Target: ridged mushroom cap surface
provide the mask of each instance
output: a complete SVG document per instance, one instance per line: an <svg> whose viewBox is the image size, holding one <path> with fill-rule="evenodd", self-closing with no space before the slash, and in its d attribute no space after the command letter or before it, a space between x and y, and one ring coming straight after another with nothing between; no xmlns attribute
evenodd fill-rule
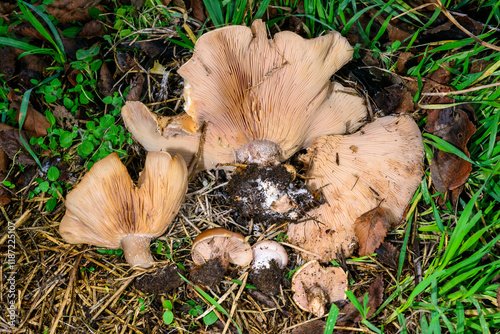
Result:
<svg viewBox="0 0 500 334"><path fill-rule="evenodd" d="M366 108L363 101L354 91L339 84L330 82L330 78L335 72L352 58L352 48L344 37L337 32L331 32L323 36L307 40L294 33L285 31L276 34L272 39L268 39L265 24L260 20L255 20L251 28L243 26L230 26L214 30L201 36L196 43L193 57L177 71L185 80L184 96L185 100L185 113L177 117L184 117L183 122L173 120L168 124L162 124L154 113L147 117L145 108L138 102L128 102L124 108L123 116L126 126L136 139L149 150L166 150L182 154L189 162L188 152L193 156L197 151L201 125L206 122L207 127L198 170L214 168L217 163L235 163L235 152L245 152L248 144L267 142L276 144L279 162L285 160L299 150L310 145L316 137L324 135L349 133L359 128L366 117ZM192 122L186 121L185 115L191 117ZM138 123L140 117L147 125ZM136 112L143 116L134 116Z"/></svg>
<svg viewBox="0 0 500 334"><path fill-rule="evenodd" d="M229 260L229 262L243 267L249 265L253 258L251 246L240 233L230 231L224 228L214 228L205 231L198 235L193 242L191 253L192 259L198 266L213 258L213 253L218 254L222 251L227 253Z"/></svg>
<svg viewBox="0 0 500 334"><path fill-rule="evenodd" d="M326 294L327 298L326 303L331 303L337 301L346 299L345 290L346 292L348 287L347 274L339 267L323 267L315 259L305 264L296 272L292 278L292 291L294 292L293 299L300 308L305 311L311 311L309 306L308 297L308 291L320 287Z"/></svg>
<svg viewBox="0 0 500 334"><path fill-rule="evenodd" d="M147 243L147 248L149 252L149 239L162 235L175 217L184 199L188 184L186 164L182 158L177 156L173 158L167 152L151 152L147 154L146 163L136 186L116 153L112 153L107 157L95 163L79 184L66 197L66 212L60 224L59 231L66 242L73 244L78 244L82 243L114 249L125 247L124 240L137 239L130 242L131 247L140 247Z"/></svg>
<svg viewBox="0 0 500 334"><path fill-rule="evenodd" d="M357 240L354 230L354 223L357 218L366 212L380 206L386 213L389 224L393 226L400 222L407 206L420 183L423 173L423 161L424 153L421 133L416 123L408 116L388 116L377 119L354 134L345 136L325 136L317 138L306 155L301 158L306 162L310 162L308 176L314 178L308 181L308 186L314 189L321 189L327 203L307 213L316 220L290 225L287 234L291 242L309 251L301 254L306 260L316 259L322 262L331 261L343 252L344 256L350 256L357 246Z"/></svg>

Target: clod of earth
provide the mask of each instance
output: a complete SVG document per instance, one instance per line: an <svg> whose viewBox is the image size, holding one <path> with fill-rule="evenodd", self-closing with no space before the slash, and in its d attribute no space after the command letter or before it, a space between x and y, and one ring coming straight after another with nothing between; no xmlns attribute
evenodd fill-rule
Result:
<svg viewBox="0 0 500 334"><path fill-rule="evenodd" d="M155 272L145 274L137 278L134 284L136 288L147 294L158 294L167 293L172 290L177 288L182 285L183 281L179 274L185 274L175 263L171 265L165 266L154 271Z"/></svg>
<svg viewBox="0 0 500 334"><path fill-rule="evenodd" d="M299 179L294 180L295 177L285 165L261 167L256 164L252 164L244 168L238 168L233 175L226 188L231 206L236 209L237 215L245 219L249 218L253 219L255 223L262 223L265 227L281 220L294 221L299 219L309 210L316 207L320 204L308 190L303 180Z"/></svg>
<svg viewBox="0 0 500 334"><path fill-rule="evenodd" d="M197 266L192 269L190 273L190 278L194 283L212 287L219 284L228 268L230 263L243 267L248 266L251 262L253 258L251 246L240 233L232 232L224 228L214 228L205 231L198 235L193 242L191 253L192 259Z"/></svg>
<svg viewBox="0 0 500 334"><path fill-rule="evenodd" d="M310 221L289 225L288 231L289 241L310 252L303 252L302 256L307 259L316 259L320 261L331 261L342 253L347 257L351 255L357 246L357 238L354 229L354 223L362 214L379 206L385 211L389 228L395 226L403 217L404 211L421 181L422 174L424 150L420 131L416 123L408 116L388 116L377 119L354 134L346 136L325 136L317 138L302 159L306 163L310 163L308 176L313 178L308 181L308 186L314 190L322 189L326 203L308 213L311 217Z"/></svg>
<svg viewBox="0 0 500 334"><path fill-rule="evenodd" d="M252 270L249 276L250 281L262 292L268 295L274 295L279 292L279 288L283 275L283 270L288 263L288 254L282 245L275 241L267 240L259 242L252 246L253 258Z"/></svg>
<svg viewBox="0 0 500 334"><path fill-rule="evenodd" d="M345 292L348 286L347 275L340 267L323 267L315 259L305 264L296 272L292 278L292 290L294 294L293 298L295 302L302 310L310 312L319 317L323 316L326 311L326 305L333 302L343 300L346 298Z"/></svg>
<svg viewBox="0 0 500 334"><path fill-rule="evenodd" d="M299 150L308 147L317 136L349 133L359 128L366 117L366 108L363 101L354 90L330 81L331 76L352 58L353 50L346 40L337 32L330 32L323 36L308 40L288 31L278 33L270 40L267 36L265 23L257 19L250 28L243 26L229 26L206 33L196 43L193 57L177 71L185 80L184 95L186 112L174 117L161 117L153 113L141 102L129 102L121 109L125 124L134 137L149 151L165 150L183 155L186 161L190 162L198 151L203 123L207 124L197 171L213 168L220 164L245 163L256 163L260 165L275 165L286 160Z"/></svg>
<svg viewBox="0 0 500 334"><path fill-rule="evenodd" d="M147 154L145 166L135 186L127 171L126 167L122 164L116 152L96 163L77 186L66 197L66 213L61 222L59 232L66 242L74 244L84 243L112 249L123 248L127 262L132 266L137 266L145 268L151 267L154 262L149 246L152 239L163 234L176 215L184 199L188 185L186 164L180 155L173 158L167 152L151 152Z"/></svg>

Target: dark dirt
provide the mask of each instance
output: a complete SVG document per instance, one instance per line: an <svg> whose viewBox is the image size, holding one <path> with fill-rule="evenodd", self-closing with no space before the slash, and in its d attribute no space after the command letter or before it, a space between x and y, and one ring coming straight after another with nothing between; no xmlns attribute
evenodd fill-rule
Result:
<svg viewBox="0 0 500 334"><path fill-rule="evenodd" d="M189 274L189 278L194 284L207 286L210 287L214 287L218 285L222 280L227 269L227 266L221 258L217 257L209 260L205 263L196 267L192 268Z"/></svg>
<svg viewBox="0 0 500 334"><path fill-rule="evenodd" d="M267 295L273 296L279 293L279 288L283 275L283 270L279 268L279 267L274 259L270 263L270 267L268 268L264 267L257 270L252 270L249 275L249 279L252 284L258 288L261 292Z"/></svg>
<svg viewBox="0 0 500 334"><path fill-rule="evenodd" d="M177 288L182 285L183 281L179 275L184 273L177 265L173 264L159 269L151 274L146 274L137 278L134 284L136 289L140 290L147 294L159 294L166 293L172 290Z"/></svg>
<svg viewBox="0 0 500 334"><path fill-rule="evenodd" d="M294 180L292 174L282 165L271 167L260 167L254 163L243 169L241 167L235 172L226 189L229 199L229 203L235 210L235 219L242 218L252 218L255 223L262 223L267 226L285 219L288 221L295 221L303 217L306 211L316 207L320 204L308 190L303 180L297 178Z"/></svg>

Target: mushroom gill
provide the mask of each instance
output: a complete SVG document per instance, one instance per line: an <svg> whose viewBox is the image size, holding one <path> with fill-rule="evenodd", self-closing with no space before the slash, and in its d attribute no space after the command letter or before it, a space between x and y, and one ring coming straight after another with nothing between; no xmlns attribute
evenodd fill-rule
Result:
<svg viewBox="0 0 500 334"><path fill-rule="evenodd" d="M301 254L307 260L316 259L323 262L334 260L341 252L348 258L356 248L357 240L354 229L354 221L366 212L380 206L386 212L388 223L393 227L402 219L406 208L419 184L423 174L423 162L424 150L420 130L410 116L388 116L377 119L354 134L343 136L325 136L317 138L302 158L306 163L310 162L308 174L312 179L308 181L308 186L316 190L322 190L326 203L308 213L311 218L309 221L290 225L287 234L291 242L311 252ZM318 254L314 257L311 253Z"/></svg>
<svg viewBox="0 0 500 334"><path fill-rule="evenodd" d="M294 33L281 31L268 40L265 23L257 19L250 28L243 26L231 26L214 30L202 36L196 43L193 57L177 71L184 79L185 112L164 123L139 102L128 102L122 111L125 124L134 137L148 150L164 150L182 154L188 162L198 150L201 124L207 124L198 170L214 168L218 163L248 162L263 165L272 165L284 161L299 150L309 146L316 137L325 135L350 133L360 127L366 116L366 109L362 100L354 91L339 84L330 82L330 78L335 72L352 58L352 49L345 38L337 32L332 32L320 37L307 40ZM186 115L191 118L193 122L186 121Z"/></svg>
<svg viewBox="0 0 500 334"><path fill-rule="evenodd" d="M123 248L126 259L131 266L150 267L154 261L150 253L149 246L150 240L163 234L176 215L187 191L187 167L181 156L172 158L167 152L149 152L146 159L146 164L135 187L125 167L114 152L94 165L79 184L66 197L66 212L60 224L59 231L66 242L73 244L84 243L114 249Z"/></svg>

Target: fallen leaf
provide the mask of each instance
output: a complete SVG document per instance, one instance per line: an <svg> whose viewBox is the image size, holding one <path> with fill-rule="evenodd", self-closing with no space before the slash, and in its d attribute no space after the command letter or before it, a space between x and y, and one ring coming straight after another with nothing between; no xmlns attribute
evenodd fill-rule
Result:
<svg viewBox="0 0 500 334"><path fill-rule="evenodd" d="M476 130L474 123L470 120L467 112L462 109L457 109L451 107L446 109L432 110L428 117L428 121L426 125L426 130L455 146L468 156L467 143ZM472 164L466 161L454 154L435 149L430 168L433 183L437 190L444 194L451 190L459 189L467 180L472 170Z"/></svg>
<svg viewBox="0 0 500 334"><path fill-rule="evenodd" d="M128 101L139 101L142 92L143 86L145 80L143 75L141 73L137 73L134 77L130 82L130 89L126 99Z"/></svg>
<svg viewBox="0 0 500 334"><path fill-rule="evenodd" d="M396 248L392 243L388 242L384 242L374 251L377 253L378 259L380 262L388 266L393 267L397 267L399 257L399 253Z"/></svg>
<svg viewBox="0 0 500 334"><path fill-rule="evenodd" d="M29 102L26 115L23 126L23 129L31 132L34 137L39 137L47 135L47 130L50 126L50 124L44 115L35 110ZM10 91L8 95L8 98L10 102L10 108L14 108L16 111L16 121L18 122L20 118L20 109L22 98Z"/></svg>
<svg viewBox="0 0 500 334"><path fill-rule="evenodd" d="M115 53L115 62L117 66L117 69L124 73L135 67L137 67L137 64L133 57L128 54L129 53L119 51Z"/></svg>
<svg viewBox="0 0 500 334"><path fill-rule="evenodd" d="M384 292L383 276L381 273L370 286L367 291L368 295L368 305L369 309L367 314L367 318L369 318L381 304L383 300L383 290ZM362 320L362 316L353 304L349 300L340 310L336 325L340 326L351 327L358 322ZM358 300L363 306L364 295L359 297L358 296Z"/></svg>
<svg viewBox="0 0 500 334"><path fill-rule="evenodd" d="M10 14L17 6L16 4L11 4L3 2L1 3L0 4L0 14L2 14L6 16Z"/></svg>
<svg viewBox="0 0 500 334"><path fill-rule="evenodd" d="M57 121L59 125L65 129L69 130L73 128L73 127L78 124L74 116L69 112L65 106L61 106L59 105L54 108L53 113L53 114Z"/></svg>
<svg viewBox="0 0 500 334"><path fill-rule="evenodd" d="M86 21L90 19L89 9L92 8L97 7L101 1L99 0L56 0L46 6L46 12L53 16L57 19L63 23L68 23L72 21ZM104 11L103 7L99 6L98 9Z"/></svg>
<svg viewBox="0 0 500 334"><path fill-rule="evenodd" d="M359 245L359 256L365 256L374 253L376 248L382 244L387 233L388 225L385 212L382 208L378 207L365 213L356 219L354 226L355 233L358 239Z"/></svg>
<svg viewBox="0 0 500 334"><path fill-rule="evenodd" d="M308 322L292 330L291 334L320 334L324 333L326 322L322 320L317 320L309 322Z"/></svg>
<svg viewBox="0 0 500 334"><path fill-rule="evenodd" d="M405 113L409 113L413 112L414 108L413 95L409 88L402 84L394 84L394 85L381 89L374 97L374 101L378 108L382 110L385 115Z"/></svg>
<svg viewBox="0 0 500 334"><path fill-rule="evenodd" d="M200 22L204 22L206 19L205 11L205 7L202 0L191 0L189 5L192 10L192 17Z"/></svg>
<svg viewBox="0 0 500 334"><path fill-rule="evenodd" d="M35 165L35 162L30 155L25 149L21 141L18 129L2 124L2 127L0 127L0 148L5 154L10 161L15 159L15 163L20 163L24 166L31 166ZM25 138L24 138L27 143L29 141Z"/></svg>
<svg viewBox="0 0 500 334"><path fill-rule="evenodd" d="M100 92L103 96L112 96L114 81L111 73L108 68L107 64L104 61L100 69L98 81L97 85Z"/></svg>
<svg viewBox="0 0 500 334"><path fill-rule="evenodd" d="M85 24L77 35L79 37L88 37L86 38L101 36L105 35L107 32L105 25L100 21L98 20L93 20L91 21L90 21Z"/></svg>
<svg viewBox="0 0 500 334"><path fill-rule="evenodd" d="M401 53L400 53L397 59L396 70L396 72L400 74L405 75L407 74L407 71L410 66L409 62L416 62L416 59L413 53L409 52L403 52Z"/></svg>

